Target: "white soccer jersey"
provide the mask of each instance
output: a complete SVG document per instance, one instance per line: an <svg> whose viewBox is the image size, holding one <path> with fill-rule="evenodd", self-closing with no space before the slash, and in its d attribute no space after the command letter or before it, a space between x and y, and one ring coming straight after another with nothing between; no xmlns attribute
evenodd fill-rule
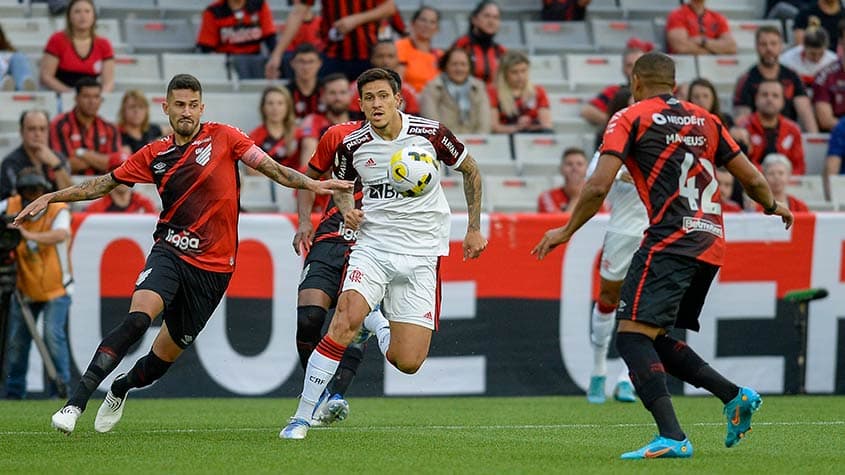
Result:
<svg viewBox="0 0 845 475"><path fill-rule="evenodd" d="M441 166L458 167L467 155L466 147L444 126L438 122L401 113L402 127L396 140L386 141L373 131L369 122L355 122L334 126L322 137L316 153L331 153L334 157L333 172L336 178L347 180L360 180L363 186L362 208L364 217L355 246L388 251L400 254L427 256L448 255L451 217L449 206L439 181L434 189L422 196L410 198L401 196L388 184L388 166L393 154L404 147L414 145L428 150L439 162Z"/></svg>
<svg viewBox="0 0 845 475"><path fill-rule="evenodd" d="M647 212L641 200L634 184L623 181L621 177L627 170L624 164L619 171L606 199L611 209L611 213L607 230L616 233L641 237L649 224ZM589 177L594 171L598 161L599 153L596 151L589 165L587 173Z"/></svg>

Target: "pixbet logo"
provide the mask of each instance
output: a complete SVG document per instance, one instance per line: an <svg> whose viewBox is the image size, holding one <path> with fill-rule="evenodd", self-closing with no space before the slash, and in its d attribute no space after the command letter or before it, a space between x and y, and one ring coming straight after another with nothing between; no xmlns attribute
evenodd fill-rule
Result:
<svg viewBox="0 0 845 475"><path fill-rule="evenodd" d="M175 247L183 251L188 250L199 250L199 238L191 236L187 232L183 231L179 233L175 233L172 229L169 229L165 240Z"/></svg>

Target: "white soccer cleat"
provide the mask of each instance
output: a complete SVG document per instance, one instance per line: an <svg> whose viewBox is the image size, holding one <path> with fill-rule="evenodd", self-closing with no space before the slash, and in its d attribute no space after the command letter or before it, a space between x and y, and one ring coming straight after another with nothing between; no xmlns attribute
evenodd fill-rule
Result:
<svg viewBox="0 0 845 475"><path fill-rule="evenodd" d="M61 432L69 435L74 431L77 419L79 418L82 412L80 408L76 406L68 405L56 412L51 419L52 423L52 427Z"/></svg>
<svg viewBox="0 0 845 475"><path fill-rule="evenodd" d="M94 423L94 427L97 432L102 433L109 432L121 419L125 403L126 397L122 398L117 397L109 390L98 411Z"/></svg>
<svg viewBox="0 0 845 475"><path fill-rule="evenodd" d="M312 426L325 426L330 425L335 422L339 422L344 420L348 417L349 411L349 403L339 394L335 394L330 398L318 407L314 414L311 424Z"/></svg>
<svg viewBox="0 0 845 475"><path fill-rule="evenodd" d="M283 428L279 435L280 438L285 439L301 440L305 438L310 427L310 423L304 419L298 418L291 418L287 426Z"/></svg>
<svg viewBox="0 0 845 475"><path fill-rule="evenodd" d="M312 417L309 424L313 427L318 427L324 425L322 419L323 414L327 412L327 407L331 395L326 388L318 400L312 413Z"/></svg>

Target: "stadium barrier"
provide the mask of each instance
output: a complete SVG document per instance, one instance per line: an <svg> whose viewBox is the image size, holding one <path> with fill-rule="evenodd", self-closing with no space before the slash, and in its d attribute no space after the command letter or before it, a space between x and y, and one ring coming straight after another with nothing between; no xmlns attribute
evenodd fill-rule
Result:
<svg viewBox="0 0 845 475"><path fill-rule="evenodd" d="M465 214L453 217L451 255L443 261L443 296L440 331L434 336L429 360L415 376L404 376L386 365L372 342L349 395L488 395L492 396L582 394L588 384L592 358L588 337L591 302L597 290L596 266L607 217L591 220L564 249L558 249L540 263L528 253L546 229L562 222L557 216L491 214L483 218L483 231L489 238L489 248L479 261L462 262L461 242L466 224ZM791 290L818 286L830 290L830 296L809 305L805 389L811 393L845 393L845 214L800 215L792 231L785 231L778 220L760 215L730 215L726 217L727 261L712 288L702 315L702 333L680 333L702 356L727 375L764 393L788 393L797 391L800 332L796 329L794 306L782 299ZM136 395L148 397L297 396L302 376L295 348L295 301L302 260L291 250L296 218L283 215L243 215L240 224L239 264L226 297L200 337L161 381ZM88 362L102 335L124 317L133 285L152 241L155 216L82 215L75 217L75 235L72 250L76 286L70 320L70 342L76 373ZM44 391L43 373L37 353L33 349L28 384L31 392ZM156 332L151 330L126 358L115 374L128 370L133 361L149 349ZM673 380L673 393L697 394L701 391ZM612 349L609 378L623 367Z"/></svg>

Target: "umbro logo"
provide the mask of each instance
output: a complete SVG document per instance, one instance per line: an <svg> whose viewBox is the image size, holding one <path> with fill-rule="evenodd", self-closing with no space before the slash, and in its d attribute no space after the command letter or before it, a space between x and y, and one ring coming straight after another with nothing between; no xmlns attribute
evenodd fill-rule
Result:
<svg viewBox="0 0 845 475"><path fill-rule="evenodd" d="M165 172L166 172L167 164L163 162L158 162L152 166L153 169L155 174L161 174Z"/></svg>
<svg viewBox="0 0 845 475"><path fill-rule="evenodd" d="M371 157L369 158L368 158L365 164L366 167L375 167L376 165L376 164L375 160Z"/></svg>
<svg viewBox="0 0 845 475"><path fill-rule="evenodd" d="M210 160L212 152L212 143L210 143L205 147L198 147L195 149L196 159L195 159L198 164L204 167Z"/></svg>
<svg viewBox="0 0 845 475"><path fill-rule="evenodd" d="M190 345L193 340L193 337L190 335L184 335L180 340L183 345L186 346Z"/></svg>

